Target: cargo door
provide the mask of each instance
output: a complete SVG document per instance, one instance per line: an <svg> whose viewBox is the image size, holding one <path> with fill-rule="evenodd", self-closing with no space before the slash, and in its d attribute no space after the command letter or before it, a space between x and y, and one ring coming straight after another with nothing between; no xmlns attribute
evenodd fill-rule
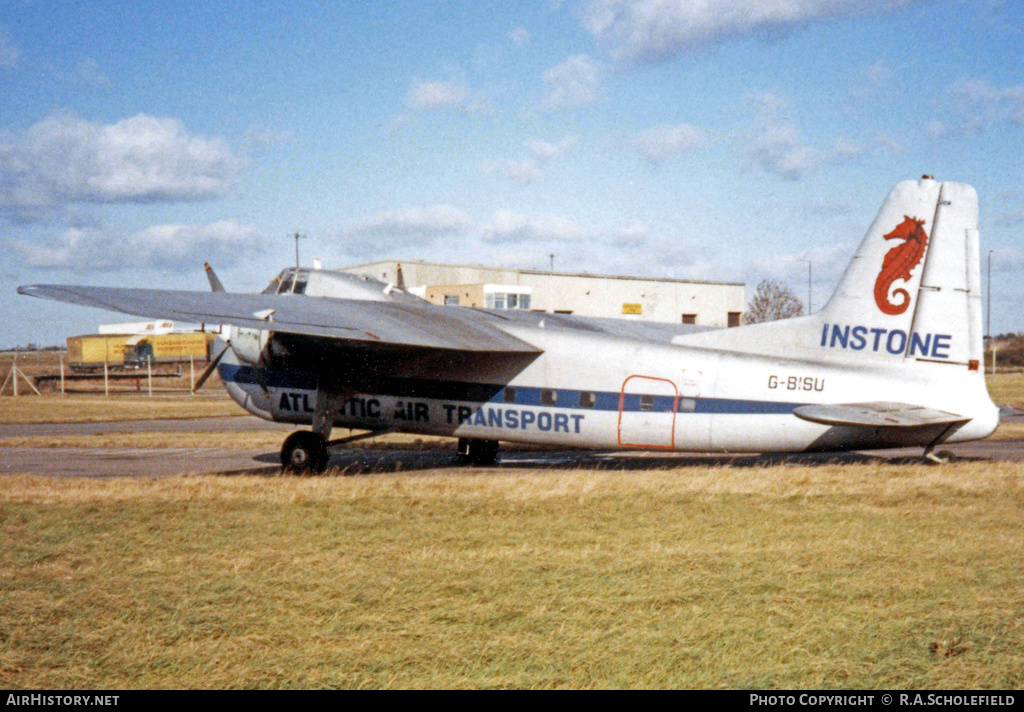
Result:
<svg viewBox="0 0 1024 712"><path fill-rule="evenodd" d="M678 393L675 383L667 379L636 375L625 379L620 393L619 406L618 440L620 446L656 449L672 449L674 445L674 430Z"/></svg>

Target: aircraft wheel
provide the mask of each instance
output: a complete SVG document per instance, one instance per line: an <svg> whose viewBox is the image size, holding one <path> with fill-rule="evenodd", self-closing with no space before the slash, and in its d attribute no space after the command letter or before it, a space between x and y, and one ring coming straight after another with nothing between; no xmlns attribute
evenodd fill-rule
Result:
<svg viewBox="0 0 1024 712"><path fill-rule="evenodd" d="M456 459L456 464L469 464L481 466L493 465L496 461L499 448L499 442L486 440L461 438L458 443L458 452Z"/></svg>
<svg viewBox="0 0 1024 712"><path fill-rule="evenodd" d="M284 470L290 473L303 475L323 473L326 469L329 459L327 444L323 437L310 431L297 431L288 436L281 449L281 460Z"/></svg>

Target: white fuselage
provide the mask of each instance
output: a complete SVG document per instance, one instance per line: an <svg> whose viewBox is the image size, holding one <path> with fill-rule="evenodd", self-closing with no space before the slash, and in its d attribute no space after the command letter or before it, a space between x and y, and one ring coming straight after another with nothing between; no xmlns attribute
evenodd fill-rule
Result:
<svg viewBox="0 0 1024 712"><path fill-rule="evenodd" d="M399 431L478 439L539 443L574 448L629 448L692 451L765 452L862 449L930 444L944 429L845 428L810 422L791 414L800 405L899 400L969 416L973 419L942 439L953 442L987 437L998 425L998 411L978 382L982 374L949 364L923 364L911 371L883 363L867 365L852 360L792 360L681 346L649 344L599 335L516 325L507 330L544 352L506 383L477 368L426 379L403 378L385 379L376 393L355 393L333 420L335 427ZM230 395L252 414L271 420L300 424L312 422L317 388L300 373L272 373L257 384L253 370L232 357L221 364L220 373Z"/></svg>

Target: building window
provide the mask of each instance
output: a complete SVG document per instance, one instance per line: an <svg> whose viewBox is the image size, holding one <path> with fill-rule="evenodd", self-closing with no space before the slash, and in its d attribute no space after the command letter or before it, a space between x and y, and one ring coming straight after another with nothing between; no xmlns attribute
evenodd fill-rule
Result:
<svg viewBox="0 0 1024 712"><path fill-rule="evenodd" d="M696 324L697 316L696 314L682 314L682 324Z"/></svg>
<svg viewBox="0 0 1024 712"><path fill-rule="evenodd" d="M444 294L444 305L459 305L459 294Z"/></svg>
<svg viewBox="0 0 1024 712"><path fill-rule="evenodd" d="M741 322L741 312L728 312L728 319L727 323L728 327L735 327L740 326Z"/></svg>
<svg viewBox="0 0 1024 712"><path fill-rule="evenodd" d="M525 294L498 292L488 292L485 296L485 307L489 309L516 309L529 310L531 305L531 300L530 295Z"/></svg>

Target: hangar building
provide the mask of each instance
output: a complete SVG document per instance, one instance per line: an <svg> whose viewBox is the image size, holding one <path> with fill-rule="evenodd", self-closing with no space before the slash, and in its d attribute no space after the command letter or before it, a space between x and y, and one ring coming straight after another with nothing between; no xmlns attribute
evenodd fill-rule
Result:
<svg viewBox="0 0 1024 712"><path fill-rule="evenodd" d="M369 276L401 286L433 303L487 308L522 309L600 317L612 317L724 327L740 325L745 303L745 284L737 283L584 274L537 270L497 268L409 261L381 261L345 268L340 271Z"/></svg>

